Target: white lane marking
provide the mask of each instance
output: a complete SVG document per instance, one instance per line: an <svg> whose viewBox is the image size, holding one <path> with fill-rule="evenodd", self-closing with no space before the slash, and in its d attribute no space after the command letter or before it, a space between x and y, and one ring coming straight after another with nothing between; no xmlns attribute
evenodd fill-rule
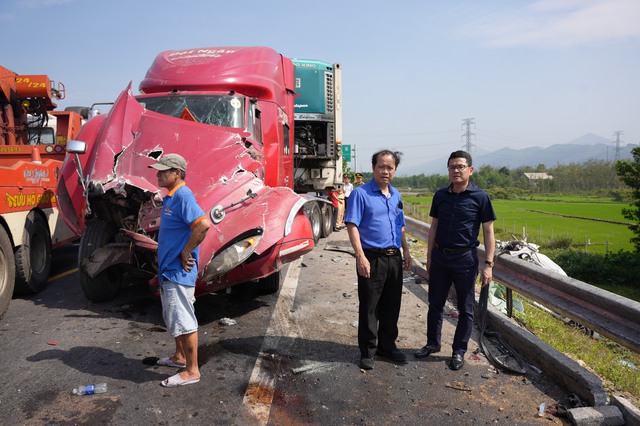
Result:
<svg viewBox="0 0 640 426"><path fill-rule="evenodd" d="M286 353L300 333L300 328L291 314L301 268L302 257L290 264L286 275L258 356L243 399L243 403L247 408L257 425L267 425L275 388L275 380L280 368L282 356ZM280 342L284 336L284 342Z"/></svg>

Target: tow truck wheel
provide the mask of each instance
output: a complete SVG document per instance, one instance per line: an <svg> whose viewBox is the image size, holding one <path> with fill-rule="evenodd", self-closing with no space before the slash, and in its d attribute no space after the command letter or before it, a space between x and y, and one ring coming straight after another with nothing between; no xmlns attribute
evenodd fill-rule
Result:
<svg viewBox="0 0 640 426"><path fill-rule="evenodd" d="M305 213L310 222L313 236L314 243L316 246L321 236L321 230L322 220L321 211L319 206L317 202L310 202L305 205Z"/></svg>
<svg viewBox="0 0 640 426"><path fill-rule="evenodd" d="M33 294L42 290L46 287L51 267L51 259L52 251L51 238L48 227L44 219L36 212L33 211L28 214L21 244L15 253L16 275L15 294Z"/></svg>
<svg viewBox="0 0 640 426"><path fill-rule="evenodd" d="M279 290L280 286L280 278L281 276L280 271L277 271L272 274L259 280L259 289L262 294L274 294Z"/></svg>
<svg viewBox="0 0 640 426"><path fill-rule="evenodd" d="M331 234L333 230L333 206L325 203L322 207L322 237L325 238Z"/></svg>
<svg viewBox="0 0 640 426"><path fill-rule="evenodd" d="M12 245L8 235L4 228L0 225L0 320L4 315L8 308L13 295L15 279L15 266L14 255Z"/></svg>
<svg viewBox="0 0 640 426"><path fill-rule="evenodd" d="M105 221L96 221L88 224L81 238L78 259L80 283L86 298L94 302L98 302L110 300L116 297L119 293L123 279L123 271L117 266L113 266L104 270L92 278L87 273L83 265L83 261L90 258L94 250L103 247L109 243L114 242L117 231L115 224Z"/></svg>

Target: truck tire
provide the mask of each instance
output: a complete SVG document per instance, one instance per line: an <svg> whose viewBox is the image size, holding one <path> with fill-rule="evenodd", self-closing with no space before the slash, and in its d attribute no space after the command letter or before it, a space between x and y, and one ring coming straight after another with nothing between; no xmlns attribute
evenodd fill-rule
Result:
<svg viewBox="0 0 640 426"><path fill-rule="evenodd" d="M321 237L322 229L322 219L320 207L317 202L312 202L305 204L304 212L310 222L313 236L314 244L316 246Z"/></svg>
<svg viewBox="0 0 640 426"><path fill-rule="evenodd" d="M109 243L114 242L117 229L114 223L100 220L88 224L81 238L78 256L79 276L81 286L86 298L95 302L100 302L114 299L119 294L123 279L123 269L117 266L113 266L101 272L92 278L87 274L82 264L84 259L90 258L95 249L103 247Z"/></svg>
<svg viewBox="0 0 640 426"><path fill-rule="evenodd" d="M280 271L277 271L272 274L259 280L259 289L261 294L274 294L279 290L280 286L280 278L281 276Z"/></svg>
<svg viewBox="0 0 640 426"><path fill-rule="evenodd" d="M324 238L328 237L333 231L333 206L328 204L323 204L322 209L322 231L321 236Z"/></svg>
<svg viewBox="0 0 640 426"><path fill-rule="evenodd" d="M4 315L8 308L13 295L15 280L15 263L12 245L8 235L4 228L0 225L0 320Z"/></svg>
<svg viewBox="0 0 640 426"><path fill-rule="evenodd" d="M51 269L51 261L52 249L51 238L48 226L44 219L37 212L31 211L27 217L21 245L18 248L15 253L15 294L33 294L42 290L47 286L49 274Z"/></svg>

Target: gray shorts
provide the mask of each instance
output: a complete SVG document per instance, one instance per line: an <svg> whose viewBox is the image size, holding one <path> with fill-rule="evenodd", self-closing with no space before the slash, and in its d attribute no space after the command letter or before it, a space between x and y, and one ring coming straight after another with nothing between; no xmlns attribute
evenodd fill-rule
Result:
<svg viewBox="0 0 640 426"><path fill-rule="evenodd" d="M194 307L195 297L195 287L191 287L178 284L168 280L164 280L160 289L163 317L168 330L172 337L193 333L197 331L198 325Z"/></svg>

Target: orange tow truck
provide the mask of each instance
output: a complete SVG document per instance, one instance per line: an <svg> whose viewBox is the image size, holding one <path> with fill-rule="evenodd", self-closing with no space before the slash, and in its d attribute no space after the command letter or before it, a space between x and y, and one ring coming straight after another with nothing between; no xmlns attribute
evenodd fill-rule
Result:
<svg viewBox="0 0 640 426"><path fill-rule="evenodd" d="M46 287L50 270L52 249L78 238L59 216L55 192L65 151L66 142L78 135L84 119L74 106L70 111L53 111L57 106L53 101L63 99L65 95L64 84L52 82L47 75L20 75L0 65L0 319L8 309L13 294L35 293Z"/></svg>

